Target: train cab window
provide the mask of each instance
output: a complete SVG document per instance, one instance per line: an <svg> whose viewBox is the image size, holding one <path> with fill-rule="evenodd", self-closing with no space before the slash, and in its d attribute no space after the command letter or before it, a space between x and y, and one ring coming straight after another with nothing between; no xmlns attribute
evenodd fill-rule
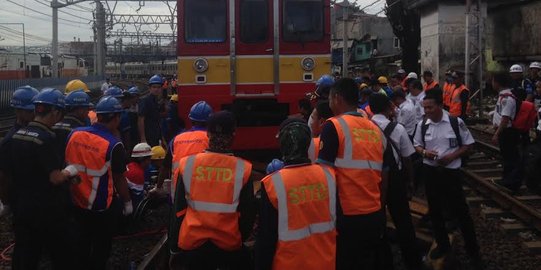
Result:
<svg viewBox="0 0 541 270"><path fill-rule="evenodd" d="M283 37L284 41L295 42L305 42L318 41L323 38L324 30L324 15L323 0L284 0L283 21Z"/></svg>
<svg viewBox="0 0 541 270"><path fill-rule="evenodd" d="M189 43L218 43L226 41L227 23L227 1L221 0L186 0L185 3L184 17L185 29L185 41Z"/></svg>
<svg viewBox="0 0 541 270"><path fill-rule="evenodd" d="M241 0L240 5L240 38L242 42L247 43L258 43L267 41L268 31L268 16L269 12L268 7L268 0Z"/></svg>

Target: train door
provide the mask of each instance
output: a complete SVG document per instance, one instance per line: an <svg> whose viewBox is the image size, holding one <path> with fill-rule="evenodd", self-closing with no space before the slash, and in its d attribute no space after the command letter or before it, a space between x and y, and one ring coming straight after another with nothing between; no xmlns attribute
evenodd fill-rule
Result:
<svg viewBox="0 0 541 270"><path fill-rule="evenodd" d="M230 29L231 41L231 66L232 71L231 86L232 94L238 97L249 96L274 96L278 90L275 83L274 56L275 49L273 27L273 3L278 1L266 0L238 0L230 2L230 5L235 4L234 10L230 10L230 14L235 14L230 18L235 25Z"/></svg>

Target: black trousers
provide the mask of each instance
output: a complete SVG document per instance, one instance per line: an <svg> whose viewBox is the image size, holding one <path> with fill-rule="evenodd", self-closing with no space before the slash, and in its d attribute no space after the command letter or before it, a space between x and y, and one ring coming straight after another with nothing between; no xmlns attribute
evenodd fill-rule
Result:
<svg viewBox="0 0 541 270"><path fill-rule="evenodd" d="M252 261L249 252L243 248L236 251L226 251L219 248L211 242L208 241L197 249L191 250L183 250L171 256L170 263L170 269L195 270L214 270L218 269L231 270L244 270L253 269Z"/></svg>
<svg viewBox="0 0 541 270"><path fill-rule="evenodd" d="M500 150L503 160L503 171L502 184L511 189L517 189L521 187L523 176L523 170L522 166L523 162L522 157L522 149L523 141L520 133L516 130L512 128L505 128L501 133L499 139L499 144Z"/></svg>
<svg viewBox="0 0 541 270"><path fill-rule="evenodd" d="M385 213L381 210L370 214L351 216L338 216L337 223L337 251L336 256L337 266L336 270L362 270L383 269L384 259L392 260L392 258L387 258L383 259L382 252L384 248L383 238L385 226Z"/></svg>
<svg viewBox="0 0 541 270"><path fill-rule="evenodd" d="M107 262L110 255L112 244L112 237L117 225L117 219L114 210L111 208L102 212L92 211L78 208L73 210L73 216L76 223L77 259L78 269L86 269L91 270L106 269Z"/></svg>
<svg viewBox="0 0 541 270"><path fill-rule="evenodd" d="M407 185L405 177L396 173L392 173L390 179L388 188L387 205L390 214L394 224L395 224L398 240L404 261L408 269L420 269L422 264L422 260L417 241L409 207L409 201L407 197Z"/></svg>
<svg viewBox="0 0 541 270"><path fill-rule="evenodd" d="M423 173L425 180L426 193L429 209L429 216L432 223L435 239L439 248L446 250L450 249L450 244L444 218L443 212L449 213L453 217L457 219L464 239L467 253L472 257L477 257L479 254L479 247L476 238L475 228L467 206L462 187L462 173L457 169L448 169L441 167L434 167L426 165L423 168Z"/></svg>
<svg viewBox="0 0 541 270"><path fill-rule="evenodd" d="M53 269L76 269L73 258L73 244L70 237L69 224L67 218L62 218L47 220L30 217L21 217L14 215L14 226L15 242L14 251L12 259L12 269L16 270L39 269L39 263L43 253L49 253Z"/></svg>

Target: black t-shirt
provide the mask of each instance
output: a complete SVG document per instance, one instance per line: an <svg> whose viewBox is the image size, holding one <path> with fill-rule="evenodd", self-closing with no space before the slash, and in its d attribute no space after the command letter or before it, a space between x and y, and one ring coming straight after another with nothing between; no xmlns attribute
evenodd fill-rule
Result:
<svg viewBox="0 0 541 270"><path fill-rule="evenodd" d="M3 146L2 155L3 170L11 177L12 181L11 197L13 200L11 203L14 214L14 218L34 218L48 220L66 217L68 204L69 192L66 185L54 185L50 182L49 177L50 173L63 168L63 162L57 153L57 149L55 138L55 133L48 127L38 122L30 122L28 126L21 129L14 134L12 138Z"/></svg>
<svg viewBox="0 0 541 270"><path fill-rule="evenodd" d="M86 126L86 123L72 116L66 116L62 121L54 125L52 128L56 135L56 144L58 147L57 151L62 161L66 160L65 159L65 151L67 144L67 139L72 130L76 128Z"/></svg>
<svg viewBox="0 0 541 270"><path fill-rule="evenodd" d="M126 154L123 144L120 143L115 146L114 147L112 152L111 169L114 174L121 174L125 172L126 170L127 161Z"/></svg>
<svg viewBox="0 0 541 270"><path fill-rule="evenodd" d="M144 124L145 128L145 133L146 139L148 144L152 146L157 146L161 137L161 132L159 124L160 121L159 106L156 96L149 94L141 99L139 103L138 110L138 116L145 118Z"/></svg>

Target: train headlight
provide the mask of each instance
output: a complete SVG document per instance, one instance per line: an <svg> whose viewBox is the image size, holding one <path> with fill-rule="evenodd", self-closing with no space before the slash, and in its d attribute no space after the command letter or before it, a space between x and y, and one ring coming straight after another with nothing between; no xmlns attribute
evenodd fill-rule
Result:
<svg viewBox="0 0 541 270"><path fill-rule="evenodd" d="M301 63L301 67L306 71L312 71L315 67L315 60L313 58L309 57L306 57L302 59Z"/></svg>
<svg viewBox="0 0 541 270"><path fill-rule="evenodd" d="M197 58L194 62L193 67L196 72L201 73L207 71L209 66L207 60L203 58Z"/></svg>

